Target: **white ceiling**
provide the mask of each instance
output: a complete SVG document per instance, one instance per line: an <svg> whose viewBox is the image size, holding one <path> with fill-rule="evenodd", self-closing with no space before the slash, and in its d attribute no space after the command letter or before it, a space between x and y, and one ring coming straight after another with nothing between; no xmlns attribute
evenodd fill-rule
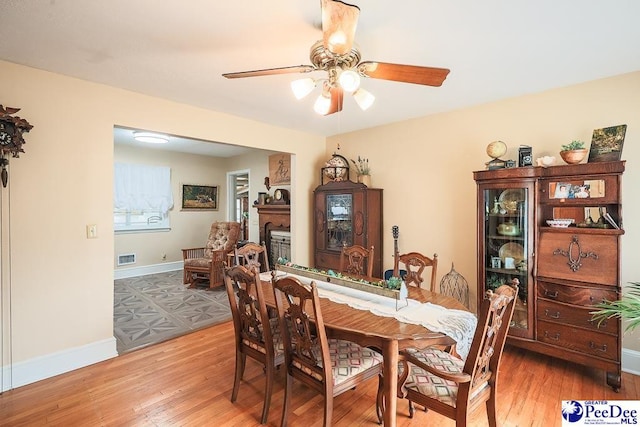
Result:
<svg viewBox="0 0 640 427"><path fill-rule="evenodd" d="M312 105L317 93L298 102L292 95L288 84L300 75L268 76L229 80L222 77L221 73L307 64L310 46L320 38L320 0L231 0L185 0L178 2L151 0L1 0L0 5L0 59L294 129L327 136L606 77L640 70L640 0L468 0L446 1L439 0L351 1L361 7L356 39L365 60L450 68L451 72L440 88L369 79L362 86L377 96L374 106L364 113L348 95L342 112L325 117L313 113Z"/></svg>

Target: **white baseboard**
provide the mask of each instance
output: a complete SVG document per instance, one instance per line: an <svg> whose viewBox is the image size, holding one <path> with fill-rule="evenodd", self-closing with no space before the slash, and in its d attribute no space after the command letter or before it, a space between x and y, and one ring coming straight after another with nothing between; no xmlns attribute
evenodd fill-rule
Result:
<svg viewBox="0 0 640 427"><path fill-rule="evenodd" d="M627 373L635 375L640 375L640 352L638 351L622 348L622 370Z"/></svg>
<svg viewBox="0 0 640 427"><path fill-rule="evenodd" d="M69 349L43 356L5 366L2 369L2 392L13 389L93 364L118 356L116 345L116 341L114 337L79 347Z"/></svg>
<svg viewBox="0 0 640 427"><path fill-rule="evenodd" d="M136 267L124 268L116 269L114 272L114 278L119 279L135 277L152 274L181 270L183 269L183 261L175 261L177 262L172 262Z"/></svg>

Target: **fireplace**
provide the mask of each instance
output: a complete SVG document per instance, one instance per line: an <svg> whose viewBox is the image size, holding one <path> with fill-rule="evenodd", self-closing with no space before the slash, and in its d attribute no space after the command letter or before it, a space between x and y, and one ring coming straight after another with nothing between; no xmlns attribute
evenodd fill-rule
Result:
<svg viewBox="0 0 640 427"><path fill-rule="evenodd" d="M283 251L288 254L287 259L291 260L291 254L290 211L290 205L279 205L257 204L253 206L257 208L259 216L259 223L260 243L264 242L268 252L270 264L274 265L280 255L276 255ZM275 239L275 242L271 242Z"/></svg>

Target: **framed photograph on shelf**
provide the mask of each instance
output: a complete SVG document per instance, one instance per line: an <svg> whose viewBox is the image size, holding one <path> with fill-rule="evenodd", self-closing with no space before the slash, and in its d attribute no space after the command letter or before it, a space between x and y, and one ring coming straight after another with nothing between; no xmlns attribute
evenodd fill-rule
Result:
<svg viewBox="0 0 640 427"><path fill-rule="evenodd" d="M182 184L182 210L218 210L218 202L219 186L214 186L202 185Z"/></svg>
<svg viewBox="0 0 640 427"><path fill-rule="evenodd" d="M595 129L593 132L592 140L589 153L588 162L597 162L620 161L627 125L624 124L600 129Z"/></svg>

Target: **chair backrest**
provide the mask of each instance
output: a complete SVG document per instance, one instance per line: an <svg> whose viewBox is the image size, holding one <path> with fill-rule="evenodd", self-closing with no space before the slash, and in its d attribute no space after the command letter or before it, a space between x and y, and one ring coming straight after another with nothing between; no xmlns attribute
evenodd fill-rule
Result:
<svg viewBox="0 0 640 427"><path fill-rule="evenodd" d="M285 350L285 360L290 374L294 377L327 396L333 396L332 365L329 352L329 347L324 325L317 289L314 281L308 286L301 283L296 277L286 276L280 278L272 277L276 305L278 312L284 345ZM310 306L313 321L306 310Z"/></svg>
<svg viewBox="0 0 640 427"><path fill-rule="evenodd" d="M257 269L258 272L265 272L270 270L266 246L263 243L262 245L252 242L248 242L239 248L235 247L235 265L243 265L248 268L253 269Z"/></svg>
<svg viewBox="0 0 640 427"><path fill-rule="evenodd" d="M434 254L432 259L418 252L409 252L411 253L401 254L396 256L394 262L394 276L401 277L400 274L401 269L406 270L406 274L402 276L406 285L412 285L423 288L422 287L424 280L423 274L425 273L424 269L431 266L431 276L429 288L430 291L435 292L438 258L437 254Z"/></svg>
<svg viewBox="0 0 640 427"><path fill-rule="evenodd" d="M240 233L240 223L236 222L214 222L211 226L205 247L204 256L210 259L213 255L213 251L223 250L228 251L232 250L237 243Z"/></svg>
<svg viewBox="0 0 640 427"><path fill-rule="evenodd" d="M372 246L368 249L360 245L354 245L350 246L344 246L341 252L339 268L340 272L350 274L372 277L373 273L374 247Z"/></svg>
<svg viewBox="0 0 640 427"><path fill-rule="evenodd" d="M518 292L517 283L515 286L503 285L495 292L487 291L479 311L478 323L471 347L464 366L463 371L471 376L471 382L460 385L460 393L469 392L468 396L472 396L476 388L484 387L487 382L491 385L495 386L498 372L498 368L504 347L508 331L514 310Z"/></svg>
<svg viewBox="0 0 640 427"><path fill-rule="evenodd" d="M450 272L443 276L439 285L440 289L439 290L442 295L450 296L456 299L469 308L469 286L467 280L459 273L455 271L453 263Z"/></svg>
<svg viewBox="0 0 640 427"><path fill-rule="evenodd" d="M234 266L224 268L225 285L230 304L233 320L237 347L244 346L265 354L266 361L273 363L274 351L274 342L259 274L243 266Z"/></svg>

